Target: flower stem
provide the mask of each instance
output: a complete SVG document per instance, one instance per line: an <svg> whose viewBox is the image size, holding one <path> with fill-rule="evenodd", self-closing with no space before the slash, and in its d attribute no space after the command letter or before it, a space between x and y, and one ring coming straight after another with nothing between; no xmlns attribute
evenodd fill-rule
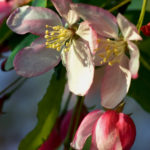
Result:
<svg viewBox="0 0 150 150"><path fill-rule="evenodd" d="M74 109L73 114L70 125L69 124L69 129L67 135L67 136L64 143L65 147L65 150L72 150L72 147L71 149L70 144L75 134L77 127L79 123L80 117L80 113L81 113L84 100L84 97L78 96L76 105ZM74 124L75 122L75 126Z"/></svg>
<svg viewBox="0 0 150 150"><path fill-rule="evenodd" d="M126 4L132 1L130 0L125 0L123 1L117 5L110 9L108 10L111 12L115 11L116 10Z"/></svg>
<svg viewBox="0 0 150 150"><path fill-rule="evenodd" d="M7 90L16 84L16 83L22 79L22 77L19 77L9 85L4 89L0 92L0 95L4 94Z"/></svg>
<svg viewBox="0 0 150 150"><path fill-rule="evenodd" d="M72 97L72 93L70 91L66 101L65 105L62 111L62 115L64 115L67 111L68 106L71 98Z"/></svg>
<svg viewBox="0 0 150 150"><path fill-rule="evenodd" d="M140 29L142 25L144 19L145 13L146 8L147 0L143 0L143 2L142 7L139 19L137 25L138 32L140 33Z"/></svg>

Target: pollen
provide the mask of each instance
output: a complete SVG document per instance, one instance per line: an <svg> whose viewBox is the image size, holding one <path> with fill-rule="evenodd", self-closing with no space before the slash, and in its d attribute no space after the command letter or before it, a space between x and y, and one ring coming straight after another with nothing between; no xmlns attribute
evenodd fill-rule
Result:
<svg viewBox="0 0 150 150"><path fill-rule="evenodd" d="M44 36L46 40L45 44L46 46L46 48L51 48L56 50L59 51L63 48L64 48L64 51L68 51L70 47L71 43L71 39L73 35L73 31L72 31L69 29L67 29L62 26L52 26L46 25L45 36Z"/></svg>
<svg viewBox="0 0 150 150"><path fill-rule="evenodd" d="M106 63L111 66L114 64L119 62L120 61L120 57L119 56L123 54L125 50L126 46L126 45L125 41L115 41L108 39L106 40L99 40L100 46L100 51L99 56L101 59L100 64L104 64Z"/></svg>

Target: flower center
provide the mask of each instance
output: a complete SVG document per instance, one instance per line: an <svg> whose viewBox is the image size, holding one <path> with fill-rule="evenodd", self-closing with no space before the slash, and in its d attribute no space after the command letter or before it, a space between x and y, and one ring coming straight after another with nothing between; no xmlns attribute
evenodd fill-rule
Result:
<svg viewBox="0 0 150 150"><path fill-rule="evenodd" d="M110 64L110 66L114 64L115 63L121 62L120 61L120 56L124 53L126 46L126 42L122 40L118 41L114 41L109 39L105 40L101 40L101 38L98 42L100 43L101 49L100 53L97 55L99 55L101 59L100 64L108 63L109 66Z"/></svg>
<svg viewBox="0 0 150 150"><path fill-rule="evenodd" d="M62 26L52 26L46 25L45 35L46 43L45 41L46 48L50 48L55 49L58 51L59 51L63 48L61 47L65 47L64 50L64 51L68 51L71 44L71 38L73 35L73 31L69 29L67 29Z"/></svg>

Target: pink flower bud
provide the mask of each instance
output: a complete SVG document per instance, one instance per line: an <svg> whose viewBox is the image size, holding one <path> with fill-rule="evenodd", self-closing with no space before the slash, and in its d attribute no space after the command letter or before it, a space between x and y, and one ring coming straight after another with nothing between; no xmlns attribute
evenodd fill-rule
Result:
<svg viewBox="0 0 150 150"><path fill-rule="evenodd" d="M129 116L122 113L117 113L116 111L110 110L112 111L107 111L105 112L101 111L97 111L91 112L85 117L81 123L71 144L72 147L76 149L82 149L87 138L88 138L91 134L92 138L91 150L130 150L130 149L134 142L136 134L136 129L134 124L132 120Z"/></svg>
<svg viewBox="0 0 150 150"><path fill-rule="evenodd" d="M141 27L141 30L145 36L150 36L150 23L148 23L148 24Z"/></svg>
<svg viewBox="0 0 150 150"><path fill-rule="evenodd" d="M94 129L94 134L98 150L106 149L109 150L118 150L120 149L125 150L129 150L133 144L135 139L136 134L136 130L135 126L133 122L129 116L122 113L118 113L114 111L107 111L99 118Z"/></svg>

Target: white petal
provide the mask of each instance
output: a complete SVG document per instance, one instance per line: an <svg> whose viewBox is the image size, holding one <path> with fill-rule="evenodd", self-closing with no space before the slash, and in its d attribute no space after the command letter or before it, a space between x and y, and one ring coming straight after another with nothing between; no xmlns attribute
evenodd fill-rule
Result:
<svg viewBox="0 0 150 150"><path fill-rule="evenodd" d="M66 66L67 70L68 80L69 88L74 94L83 96L84 95L87 93L93 81L94 71L94 67L91 56L89 47L88 46L87 42L86 42L81 39L77 39L79 40L73 40L73 44L72 44L68 53Z"/></svg>

